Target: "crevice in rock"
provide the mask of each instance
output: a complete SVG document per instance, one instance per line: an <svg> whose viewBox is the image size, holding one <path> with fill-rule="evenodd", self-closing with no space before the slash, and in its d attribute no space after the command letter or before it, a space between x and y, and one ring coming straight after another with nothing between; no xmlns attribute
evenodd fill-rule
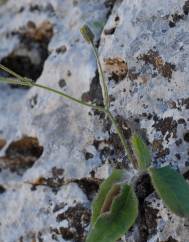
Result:
<svg viewBox="0 0 189 242"><path fill-rule="evenodd" d="M45 21L38 25L31 21L28 21L27 25L23 27L17 31L11 33L10 36L17 35L20 40L20 44L7 56L2 59L0 63L22 76L32 79L34 82L41 75L43 68L44 63L48 56L49 55L48 50L48 45L53 35L53 26L49 21Z"/></svg>
<svg viewBox="0 0 189 242"><path fill-rule="evenodd" d="M86 195L88 199L88 200L92 201L99 188L101 181L100 179L90 177L88 178L86 177L78 179L71 179L65 180L64 175L64 170L61 168L52 167L52 176L47 178L43 177L42 176L35 180L36 181L28 182L28 183L32 185L31 190L34 191L37 189L37 186L47 186L51 188L53 192L57 193L60 188L64 185L66 185L72 183L76 183L80 188Z"/></svg>
<svg viewBox="0 0 189 242"><path fill-rule="evenodd" d="M41 156L43 152L43 148L39 143L38 139L34 137L30 137L26 136L21 139L16 141L13 141L8 147L5 152L5 156L1 157L0 158L0 168L3 169L9 169L13 172L16 172L21 175L25 170L33 166L33 165L37 159Z"/></svg>
<svg viewBox="0 0 189 242"><path fill-rule="evenodd" d="M100 83L98 70L96 70L95 75L92 80L91 82L89 91L82 94L82 100L86 102L90 102L89 101L96 104L96 105L101 106L103 105L103 100L102 91Z"/></svg>
<svg viewBox="0 0 189 242"><path fill-rule="evenodd" d="M139 241L136 242L145 242L148 240L149 236L155 233L156 229L157 226L156 221L158 210L159 209L154 209L148 205L148 204L145 200L154 190L154 189L151 183L150 176L147 174L143 174L143 175L139 177L135 184L135 191L139 200L139 214L137 224L138 224L139 232Z"/></svg>

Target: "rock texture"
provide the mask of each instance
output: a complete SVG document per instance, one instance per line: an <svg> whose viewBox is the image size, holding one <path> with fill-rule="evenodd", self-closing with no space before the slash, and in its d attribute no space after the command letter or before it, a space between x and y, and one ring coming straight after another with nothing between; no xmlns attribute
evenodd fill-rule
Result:
<svg viewBox="0 0 189 242"><path fill-rule="evenodd" d="M102 96L96 64L90 47L82 39L79 30L84 23L88 23L94 31L100 56L107 79L111 100L111 108L124 130L125 135L129 138L131 130L136 130L146 138L153 152L154 166L170 165L182 172L186 172L188 167L189 129L188 125L189 95L188 77L189 65L189 2L185 0L157 0L126 0L120 1L88 0L40 0L8 0L6 4L0 5L0 62L21 74L32 78L39 83L64 91L78 98L102 104ZM89 227L91 201L101 181L109 175L113 167L128 168L129 164L119 140L110 124L102 114L70 102L59 96L37 88L26 89L0 85L0 193L0 242L62 241L83 242ZM122 241L151 242L189 242L188 221L174 216L155 195L148 176L144 176L138 181L137 191L140 201L140 213L136 224ZM134 175L134 170L128 170L128 176Z"/></svg>

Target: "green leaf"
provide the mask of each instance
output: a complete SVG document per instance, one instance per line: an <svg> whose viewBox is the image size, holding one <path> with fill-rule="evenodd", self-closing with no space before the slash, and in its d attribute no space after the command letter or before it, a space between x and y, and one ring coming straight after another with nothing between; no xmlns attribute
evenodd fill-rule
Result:
<svg viewBox="0 0 189 242"><path fill-rule="evenodd" d="M185 181L184 177L174 170L172 169L168 166L165 167L157 169L153 168L149 169L149 171L152 181L154 187L160 197L165 203L170 210L179 216L184 217L189 217L189 186L187 182Z"/></svg>
<svg viewBox="0 0 189 242"><path fill-rule="evenodd" d="M125 233L127 233L129 229L134 223L138 214L138 201L136 197L135 193L132 187L126 184L119 184L120 188L120 192L113 200L110 211L104 213L99 216L95 224L92 228L88 235L86 242L114 242L118 239ZM118 184L113 185L118 187Z"/></svg>
<svg viewBox="0 0 189 242"><path fill-rule="evenodd" d="M137 134L133 134L135 135L132 135L131 140L133 151L137 160L139 170L145 170L150 166L152 158L151 159L151 154L148 147L147 146L144 142L142 138Z"/></svg>
<svg viewBox="0 0 189 242"><path fill-rule="evenodd" d="M91 222L92 220L92 226L96 221L96 220L100 214L101 210L105 200L108 193L111 189L113 184L114 184L121 181L123 179L124 175L124 171L122 170L115 169L112 173L101 185L98 193L96 197L93 202L92 207L92 217Z"/></svg>

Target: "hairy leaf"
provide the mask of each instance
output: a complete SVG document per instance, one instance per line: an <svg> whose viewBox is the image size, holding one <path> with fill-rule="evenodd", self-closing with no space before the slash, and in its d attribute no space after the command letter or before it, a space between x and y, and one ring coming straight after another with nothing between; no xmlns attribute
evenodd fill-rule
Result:
<svg viewBox="0 0 189 242"><path fill-rule="evenodd" d="M185 181L184 177L174 170L172 169L168 166L165 167L157 169L153 168L149 169L149 171L152 181L154 187L160 197L165 203L170 210L171 210L176 214L179 216L184 217L189 217L189 186L187 182Z"/></svg>
<svg viewBox="0 0 189 242"><path fill-rule="evenodd" d="M112 203L111 208L109 211L104 213L99 216L95 224L91 229L91 230L88 235L86 242L114 242L118 239L125 233L127 233L129 229L134 223L138 214L138 201L134 191L132 187L126 184L121 183L123 184L119 184L120 188L120 193L114 198ZM113 185L117 187L118 184Z"/></svg>
<svg viewBox="0 0 189 242"><path fill-rule="evenodd" d="M150 165L152 159L151 158L151 154L148 147L147 146L142 139L138 134L133 134L131 138L132 147L137 160L139 170L146 170Z"/></svg>
<svg viewBox="0 0 189 242"><path fill-rule="evenodd" d="M98 193L96 197L93 202L92 207L92 217L91 222L92 220L92 226L96 221L97 219L100 214L102 208L105 200L108 193L111 189L113 184L114 184L121 181L123 179L124 175L124 171L116 169L112 171L112 173L101 185Z"/></svg>

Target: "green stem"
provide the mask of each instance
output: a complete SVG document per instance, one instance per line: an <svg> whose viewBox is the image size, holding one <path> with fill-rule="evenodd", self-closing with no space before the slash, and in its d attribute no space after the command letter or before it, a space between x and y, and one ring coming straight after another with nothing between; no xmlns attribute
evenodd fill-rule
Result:
<svg viewBox="0 0 189 242"><path fill-rule="evenodd" d="M33 87L33 86L41 88L49 91L64 97L79 104L84 105L91 108L96 109L96 110L104 112L106 110L102 107L98 106L86 103L87 102L83 102L83 101L70 96L60 91L41 84L39 84L32 82L27 81L26 77L21 79L23 80L17 81L13 79L5 78L1 78L0 76L0 82L2 82L10 84L19 85L24 86Z"/></svg>
<svg viewBox="0 0 189 242"><path fill-rule="evenodd" d="M109 101L108 89L107 87L105 78L103 72L101 64L99 59L98 52L93 42L91 43L92 45L93 51L96 59L99 71L100 77L102 83L102 87L104 100L104 106L105 106L108 111L109 109L110 104Z"/></svg>
<svg viewBox="0 0 189 242"><path fill-rule="evenodd" d="M18 78L18 79L23 81L23 78L25 81L25 78L16 73L8 68L1 64L0 65L0 69L1 69L13 76L17 78Z"/></svg>

